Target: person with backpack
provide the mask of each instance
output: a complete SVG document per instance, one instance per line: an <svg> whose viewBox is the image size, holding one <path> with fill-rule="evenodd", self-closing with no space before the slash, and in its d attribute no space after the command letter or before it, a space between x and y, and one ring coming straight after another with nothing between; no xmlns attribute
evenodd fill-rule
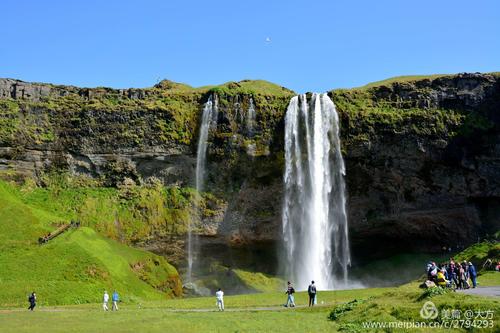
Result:
<svg viewBox="0 0 500 333"><path fill-rule="evenodd" d="M472 282L473 288L476 288L477 282L476 277L477 279L477 272L474 265L471 263L473 262L469 262L468 268L469 274L469 276Z"/></svg>
<svg viewBox="0 0 500 333"><path fill-rule="evenodd" d="M35 294L34 290L28 298L28 302L29 300L30 306L28 308L28 310L33 311L36 306L36 292Z"/></svg>
<svg viewBox="0 0 500 333"><path fill-rule="evenodd" d="M118 311L118 308L117 303L119 300L119 296L116 290L115 290L112 295L112 301L113 303L112 307L112 311Z"/></svg>
<svg viewBox="0 0 500 333"><path fill-rule="evenodd" d="M438 269L437 266L435 262L430 262L427 266L427 270L428 280L433 281L435 284L436 282L437 273Z"/></svg>
<svg viewBox="0 0 500 333"><path fill-rule="evenodd" d="M316 302L316 294L317 292L314 280L313 280L309 286L308 288L309 302L309 307L314 306L314 305Z"/></svg>
<svg viewBox="0 0 500 333"><path fill-rule="evenodd" d="M290 281L288 281L287 284L287 289L285 292L285 294L289 295L287 297L287 302L285 305L285 307L291 306L289 307L295 307L294 298L293 293L294 295L295 291Z"/></svg>

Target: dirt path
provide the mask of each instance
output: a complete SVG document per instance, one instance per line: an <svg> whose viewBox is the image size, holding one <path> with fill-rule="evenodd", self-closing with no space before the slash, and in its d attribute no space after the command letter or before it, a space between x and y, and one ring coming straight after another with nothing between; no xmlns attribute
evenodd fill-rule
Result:
<svg viewBox="0 0 500 333"><path fill-rule="evenodd" d="M276 311L292 309L297 308L307 308L307 306L305 305L299 305L293 308L287 308L283 306L263 307L236 308L227 308L226 307L225 312L233 312L256 311ZM218 312L217 308L205 308L201 309L165 309L165 311L170 312ZM318 305L320 306L315 306L318 307L323 307L328 305Z"/></svg>
<svg viewBox="0 0 500 333"><path fill-rule="evenodd" d="M466 294L484 296L500 297L500 286L493 286L491 287L482 287L472 288L464 290L457 290L457 292L460 292Z"/></svg>

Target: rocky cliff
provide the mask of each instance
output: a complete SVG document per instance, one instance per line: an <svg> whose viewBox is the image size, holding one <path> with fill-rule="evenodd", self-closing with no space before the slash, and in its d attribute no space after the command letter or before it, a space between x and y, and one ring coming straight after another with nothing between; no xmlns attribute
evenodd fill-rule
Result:
<svg viewBox="0 0 500 333"><path fill-rule="evenodd" d="M201 111L209 96L217 97L219 105L216 128L212 128L209 135L207 188L210 199L198 229L199 233L218 236L225 242L233 244L280 241L283 156L283 138L284 116L292 91L263 81L245 81L198 89L164 80L152 88L138 89L80 88L0 79L0 168L3 172L38 176L50 170L62 170L101 179L103 186L117 186L127 179L139 184L154 176L167 185L193 188L196 162L196 143ZM393 79L354 89L329 91L341 117L341 136L347 168L347 176L350 234L355 254L426 248L434 250L445 246L460 247L500 228L500 77L495 74L460 74L454 75ZM249 131L246 118L251 102L256 110L255 128Z"/></svg>

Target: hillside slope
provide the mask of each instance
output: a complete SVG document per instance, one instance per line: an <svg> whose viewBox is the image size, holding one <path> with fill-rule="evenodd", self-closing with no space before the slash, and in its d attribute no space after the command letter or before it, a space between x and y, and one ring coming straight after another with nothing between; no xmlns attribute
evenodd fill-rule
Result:
<svg viewBox="0 0 500 333"><path fill-rule="evenodd" d="M131 248L97 234L94 230L86 227L71 229L43 246L38 244L37 238L57 228L52 223L65 221L59 217L41 209L24 203L20 191L6 182L0 181L0 306L13 306L25 304L29 293L34 290L38 293L39 301L41 305L69 304L95 302L99 302L105 288L109 291L116 289L125 301L138 301L142 299L159 299L180 295L182 291L181 281L175 268L166 262L163 258L147 252Z"/></svg>

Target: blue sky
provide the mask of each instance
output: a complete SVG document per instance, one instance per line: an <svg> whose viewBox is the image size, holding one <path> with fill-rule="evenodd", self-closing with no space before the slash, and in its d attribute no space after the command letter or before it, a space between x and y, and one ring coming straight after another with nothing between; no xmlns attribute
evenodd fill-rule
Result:
<svg viewBox="0 0 500 333"><path fill-rule="evenodd" d="M500 71L500 1L492 0L430 0L408 1L404 0L256 1L167 1L144 0L140 1L50 1L21 0L3 2L0 8L0 21L3 27L0 45L0 77L83 86L140 87L152 86L159 79L164 78L197 86L249 79L265 79L290 88L298 92L327 90L340 87L351 87L398 75L441 73Z"/></svg>

